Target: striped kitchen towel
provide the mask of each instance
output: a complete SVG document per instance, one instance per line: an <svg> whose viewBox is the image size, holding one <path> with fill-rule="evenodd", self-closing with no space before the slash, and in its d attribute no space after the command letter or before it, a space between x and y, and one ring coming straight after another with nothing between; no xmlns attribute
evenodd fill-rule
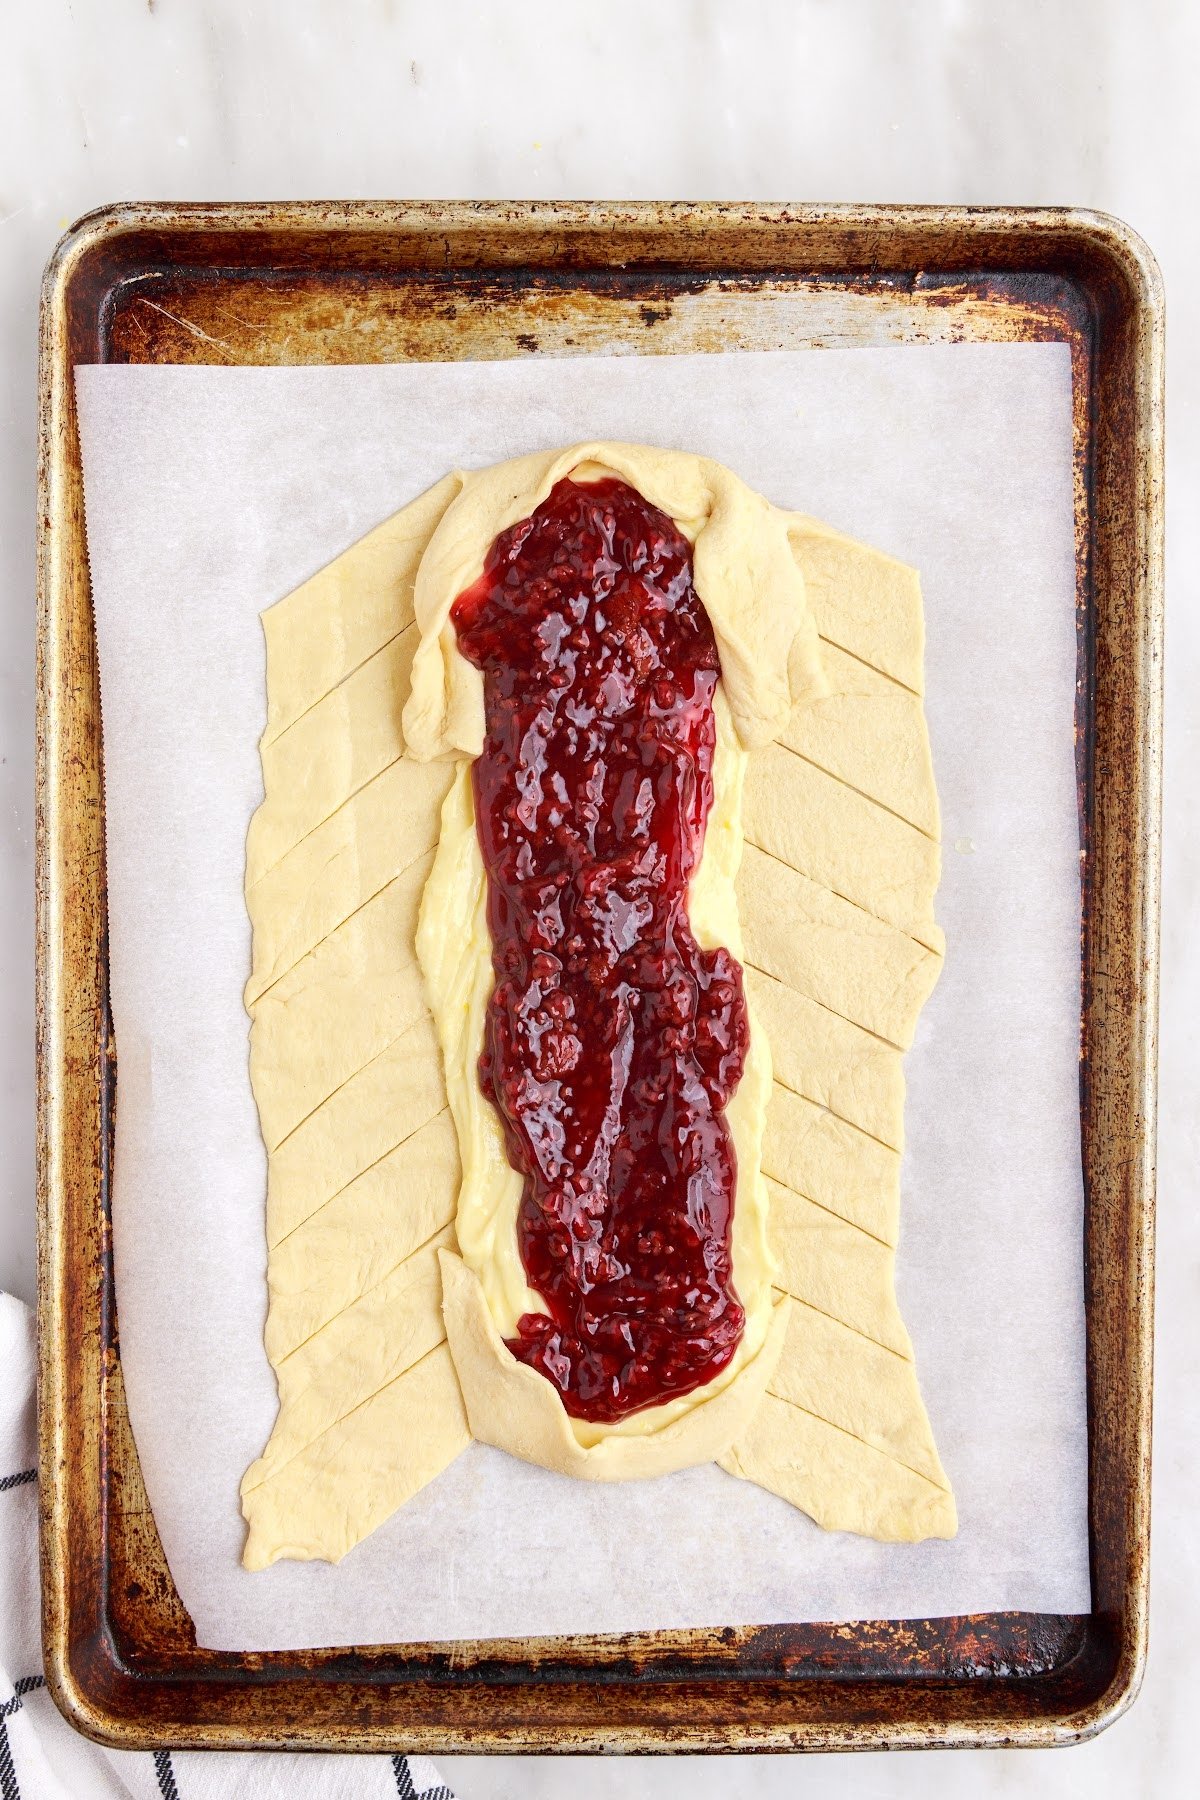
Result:
<svg viewBox="0 0 1200 1800"><path fill-rule="evenodd" d="M40 1654L34 1404L34 1334L32 1313L12 1296L0 1294L0 1591L0 1800L259 1800L455 1800L430 1761L422 1757L203 1752L121 1752L104 1749L79 1736L61 1717L44 1685Z"/></svg>

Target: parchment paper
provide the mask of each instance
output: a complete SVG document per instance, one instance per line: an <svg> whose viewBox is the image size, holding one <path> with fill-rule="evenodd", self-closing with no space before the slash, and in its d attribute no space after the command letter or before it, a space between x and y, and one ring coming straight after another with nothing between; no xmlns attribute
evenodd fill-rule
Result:
<svg viewBox="0 0 1200 1800"><path fill-rule="evenodd" d="M1062 346L957 346L284 370L86 367L77 372L105 737L112 1002L120 1061L113 1222L121 1348L131 1419L168 1562L203 1645L258 1649L503 1634L1088 1608L1081 1183L1078 1126L1078 846L1073 751L1075 647L1068 351ZM959 1501L957 1541L899 1548L821 1532L789 1505L709 1466L646 1484L574 1484L476 1445L338 1566L288 1563L244 1573L237 1483L269 1432L276 1392L261 1340L265 1305L264 1158L247 1072L247 1021L240 1002L251 946L242 893L245 828L262 792L256 742L265 712L261 611L445 472L590 437L648 441L716 456L776 503L807 511L920 567L928 616L928 709L944 820L945 870L937 909L949 943L945 970L910 1057L898 1287L939 1447Z"/></svg>

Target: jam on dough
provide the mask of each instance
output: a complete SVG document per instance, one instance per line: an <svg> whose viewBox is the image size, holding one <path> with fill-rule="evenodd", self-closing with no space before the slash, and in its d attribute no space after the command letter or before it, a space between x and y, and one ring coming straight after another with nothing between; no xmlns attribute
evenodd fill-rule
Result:
<svg viewBox="0 0 1200 1800"><path fill-rule="evenodd" d="M706 1385L731 1361L745 1318L733 1285L731 1231L737 1172L724 1110L743 1073L750 1033L740 967L725 945L701 951L688 923L687 898L711 807L718 649L691 579L691 546L676 526L625 483L610 479L582 485L562 479L532 516L499 537L478 580L453 609L459 651L484 672L487 740L471 771L476 820L487 880L494 985L488 1001L479 1081L501 1117L509 1160L525 1179L517 1232L522 1266L543 1307L520 1316L508 1350L552 1382L571 1415L604 1423Z"/></svg>
<svg viewBox="0 0 1200 1800"><path fill-rule="evenodd" d="M802 515L778 512L704 458L595 443L445 479L265 614L269 717L262 744L265 796L248 840L247 896L253 927L251 1075L268 1145L268 1350L279 1380L280 1410L268 1447L242 1483L250 1568L284 1557L340 1558L477 1435L548 1466L599 1480L653 1474L710 1458L788 1499L827 1527L904 1540L954 1534L955 1506L930 1433L892 1283L903 1131L902 1055L941 965L941 938L931 919L939 819L921 700L923 639L916 573ZM695 581L720 647L712 808L687 911L699 946L727 945L742 966L751 1026L747 1068L725 1114L739 1157L732 1277L747 1323L735 1358L710 1386L605 1425L569 1418L550 1383L504 1348L521 1313L544 1305L527 1284L515 1242L521 1187L475 1075L491 978L484 877L475 830L469 769L485 734L482 678L457 650L449 608L480 574L491 542L538 507L561 478L626 480L693 543ZM862 832L862 802L905 829ZM785 749L761 783L757 759L771 739ZM812 835L789 831L801 807L817 812ZM834 891L834 873L855 877L852 895Z"/></svg>
<svg viewBox="0 0 1200 1800"><path fill-rule="evenodd" d="M789 518L754 495L729 472L690 456L607 444L521 462L471 478L470 539L461 532L461 508L451 508L422 563L415 602L422 636L404 722L415 754L469 750L444 809L438 850L422 904L417 946L441 1040L451 1109L458 1126L463 1175L456 1222L459 1254L486 1297L484 1310L465 1304L471 1282L447 1277L446 1324L474 1435L521 1455L532 1440L544 1447L534 1458L562 1471L602 1480L650 1475L714 1457L714 1427L723 1419L726 1445L733 1442L781 1350L790 1300L776 1295L767 1229L768 1188L761 1169L762 1132L771 1085L770 1051L748 1005L745 1069L723 1114L736 1152L738 1188L732 1223L732 1283L746 1323L729 1356L704 1379L605 1418L566 1408L550 1383L517 1382L518 1362L500 1340L518 1340L522 1323L548 1313L546 1302L527 1280L517 1244L522 1178L511 1168L499 1114L481 1095L477 1071L494 980L485 875L476 829L470 764L486 738L482 676L462 653L450 604L480 579L497 533L481 535L491 518L519 532L565 476L573 488L611 490L615 479L675 526L673 545L690 545L695 587L714 632L722 675L713 697L712 806L687 897L687 919L701 953L739 960L741 947L734 886L741 854L740 810L747 755L742 739L761 744L787 718L796 702L821 688L819 655L788 535ZM479 1328L485 1316L497 1330L499 1349ZM757 636L769 654L751 658L746 648ZM731 1396L717 1413L707 1410L728 1389Z"/></svg>

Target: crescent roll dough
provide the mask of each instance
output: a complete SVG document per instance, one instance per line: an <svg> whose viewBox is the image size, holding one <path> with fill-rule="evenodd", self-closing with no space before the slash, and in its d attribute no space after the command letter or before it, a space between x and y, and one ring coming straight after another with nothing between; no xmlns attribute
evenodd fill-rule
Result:
<svg viewBox="0 0 1200 1800"><path fill-rule="evenodd" d="M648 1476L710 1459L788 1499L824 1526L906 1541L954 1534L955 1505L933 1443L893 1285L903 1141L903 1056L944 954L932 907L939 874L938 809L921 698L923 625L916 573L808 519L773 508L718 464L687 454L596 442L446 478L264 614L269 712L261 746L265 796L248 834L246 889L253 930L251 1076L268 1154L268 1351L279 1382L279 1413L266 1450L242 1481L249 1568L287 1557L338 1559L478 1437L553 1469L601 1480ZM721 650L713 804L688 914L702 945L726 944L742 962L751 1017L751 1055L727 1114L739 1158L732 1269L748 1322L737 1357L708 1388L604 1427L569 1419L548 1381L510 1356L502 1342L522 1310L541 1307L526 1285L515 1239L521 1187L474 1071L492 978L468 765L483 745L482 677L458 652L448 612L500 531L532 513L559 478L617 474L675 519L694 545L694 576Z"/></svg>

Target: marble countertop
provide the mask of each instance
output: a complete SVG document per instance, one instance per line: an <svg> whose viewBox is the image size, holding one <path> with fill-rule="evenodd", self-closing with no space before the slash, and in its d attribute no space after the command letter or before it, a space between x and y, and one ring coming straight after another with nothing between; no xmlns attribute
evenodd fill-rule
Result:
<svg viewBox="0 0 1200 1800"><path fill-rule="evenodd" d="M0 1287L33 1299L32 829L36 316L39 273L62 228L85 210L112 200L338 197L643 197L1071 203L1117 212L1144 234L1164 268L1171 316L1168 660L1154 1557L1151 1654L1144 1692L1131 1713L1093 1743L1066 1752L891 1756L647 1761L446 1758L441 1765L463 1800L612 1797L819 1794L1175 1794L1186 1790L1200 1562L1193 1501L1199 1483L1194 1372L1200 1293L1200 963L1191 941L1200 905L1200 832L1187 828L1188 770L1200 776L1200 508L1200 256L1191 175L1200 165L1200 115L1194 100L1200 9L1178 0L786 0L613 0L593 10L531 0L500 8L449 0L46 0L6 12L0 63L0 866Z"/></svg>

